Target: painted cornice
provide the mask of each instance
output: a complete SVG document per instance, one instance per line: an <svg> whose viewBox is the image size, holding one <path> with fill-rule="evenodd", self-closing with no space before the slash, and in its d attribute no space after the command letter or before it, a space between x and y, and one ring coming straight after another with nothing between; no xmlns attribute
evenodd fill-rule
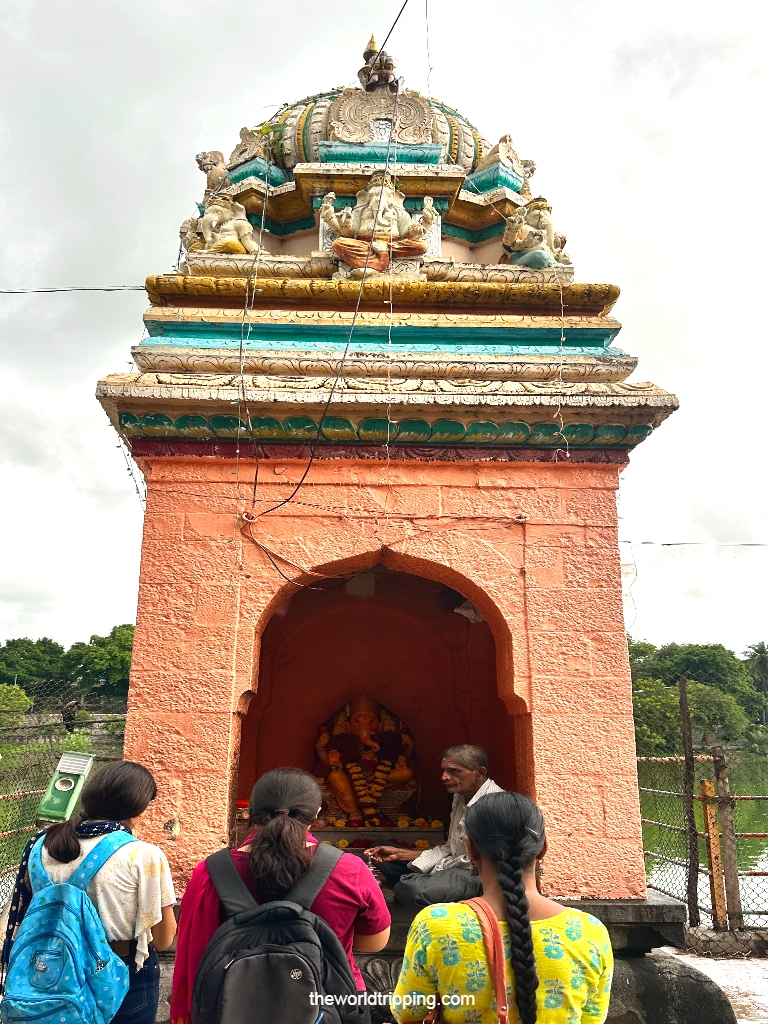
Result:
<svg viewBox="0 0 768 1024"><path fill-rule="evenodd" d="M185 306L191 298L199 305L243 305L247 293L251 306L260 308L356 309L381 311L383 305L391 304L403 312L441 312L445 310L494 314L501 312L520 315L555 314L597 316L608 313L619 297L620 287L611 284L547 283L448 282L401 280L384 276L361 282L353 280L259 279L255 283L245 278L194 277L180 275L150 275L146 281L147 294L154 305Z"/></svg>
<svg viewBox="0 0 768 1024"><path fill-rule="evenodd" d="M143 343L132 349L133 359L140 370L182 373L214 373L239 372L241 367L247 373L298 376L323 376L403 378L544 381L552 380L597 382L625 380L637 366L637 359L614 349L599 352L576 348L569 349L565 360L552 350L545 354L521 352L515 357L496 354L492 357L483 354L473 355L460 351L425 353L394 351L384 346L365 353L356 341L354 354L345 353L342 349L319 345L312 349L270 350L244 345L242 354L238 348L179 346Z"/></svg>
<svg viewBox="0 0 768 1024"><path fill-rule="evenodd" d="M98 383L97 395L122 437L255 438L262 440L311 440L320 436L320 442L416 444L594 445L631 447L640 442L677 407L677 398L650 384L501 381L461 381L406 379L287 378L282 376L148 373L111 375Z"/></svg>

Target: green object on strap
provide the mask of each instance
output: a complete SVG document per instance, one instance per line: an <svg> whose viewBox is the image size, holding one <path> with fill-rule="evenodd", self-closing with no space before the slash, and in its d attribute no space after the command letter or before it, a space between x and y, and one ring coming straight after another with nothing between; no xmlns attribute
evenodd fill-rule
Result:
<svg viewBox="0 0 768 1024"><path fill-rule="evenodd" d="M38 821L63 822L71 817L78 802L81 790L93 764L93 756L77 752L65 751L60 759L45 793L38 807L37 814Z"/></svg>

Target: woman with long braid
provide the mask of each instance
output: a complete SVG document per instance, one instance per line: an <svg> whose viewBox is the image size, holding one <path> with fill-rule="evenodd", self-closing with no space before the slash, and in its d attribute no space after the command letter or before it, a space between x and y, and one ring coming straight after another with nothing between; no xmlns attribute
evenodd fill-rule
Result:
<svg viewBox="0 0 768 1024"><path fill-rule="evenodd" d="M470 903L438 903L419 912L409 931L402 970L393 998L393 1012L400 1024L422 1021L435 1006L440 1011L430 1018L452 1024L495 1024L508 1016L509 1024L602 1024L607 1016L613 965L610 941L606 928L591 915L564 907L538 893L535 868L546 852L543 814L533 802L519 793L501 792L483 797L469 808L465 822L469 857L482 877L484 909L498 920L503 941L506 976L506 1005L498 1011L479 914Z"/></svg>

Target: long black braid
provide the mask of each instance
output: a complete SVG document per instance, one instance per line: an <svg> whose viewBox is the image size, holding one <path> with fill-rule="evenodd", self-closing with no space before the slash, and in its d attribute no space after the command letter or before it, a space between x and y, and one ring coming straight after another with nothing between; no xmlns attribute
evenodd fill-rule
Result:
<svg viewBox="0 0 768 1024"><path fill-rule="evenodd" d="M472 843L496 868L506 907L506 918L511 938L511 962L515 978L515 999L521 1024L536 1024L537 1016L536 993L538 986L528 902L523 877L543 848L545 840L543 817L540 810L530 799L518 793L502 792L486 795L468 808L464 826Z"/></svg>

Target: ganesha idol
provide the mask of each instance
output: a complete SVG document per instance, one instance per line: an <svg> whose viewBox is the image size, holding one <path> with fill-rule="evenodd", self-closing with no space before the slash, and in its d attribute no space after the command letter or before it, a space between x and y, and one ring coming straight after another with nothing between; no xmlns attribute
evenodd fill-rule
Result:
<svg viewBox="0 0 768 1024"><path fill-rule="evenodd" d="M404 723L367 693L361 693L337 711L319 727L315 747L318 763L316 773L325 783L325 813L330 814L334 811L344 819L348 828L390 826L415 802L418 785L413 739Z"/></svg>
<svg viewBox="0 0 768 1024"><path fill-rule="evenodd" d="M426 195L423 201L423 211L419 219L412 217L404 207L405 196L395 188L393 176L388 172L373 174L367 188L357 192L355 209L344 207L337 213L334 207L335 193L330 192L325 195L319 216L337 236L332 243L332 251L351 268L350 277L363 277L385 272L389 268L391 260L413 259L425 255L429 248L427 233L437 219L432 198Z"/></svg>

